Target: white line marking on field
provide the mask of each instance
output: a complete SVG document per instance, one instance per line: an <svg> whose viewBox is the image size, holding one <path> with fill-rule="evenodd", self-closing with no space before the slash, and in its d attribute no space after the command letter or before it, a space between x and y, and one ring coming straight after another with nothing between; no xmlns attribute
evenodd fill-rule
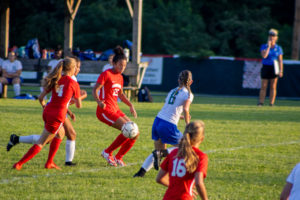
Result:
<svg viewBox="0 0 300 200"><path fill-rule="evenodd" d="M265 144L255 145L251 145L236 147L221 149L210 150L204 151L204 152L208 154L211 153L220 152L229 151L233 151L243 149L251 149L263 147L267 147L278 146L294 144L300 143L300 140L295 140L297 141L292 141L279 143L273 144Z"/></svg>
<svg viewBox="0 0 300 200"><path fill-rule="evenodd" d="M10 183L18 181L25 178L35 178L46 177L65 176L69 176L74 174L75 173L92 173L101 171L106 170L118 169L122 167L116 167L106 166L108 167L103 167L92 169L83 170L79 170L75 172L69 172L60 174L56 174L34 175L30 176L18 177L13 177L9 179L2 179L0 180L0 184L10 184ZM251 149L265 147L280 146L285 145L296 144L300 143L300 140L295 140L297 141L289 141L280 143L272 144L249 145L245 146L234 147L230 148L218 149L203 151L208 154L219 152L230 151L234 151L242 149ZM125 167L133 166L144 163L142 162L137 162L133 163L127 163L127 165Z"/></svg>

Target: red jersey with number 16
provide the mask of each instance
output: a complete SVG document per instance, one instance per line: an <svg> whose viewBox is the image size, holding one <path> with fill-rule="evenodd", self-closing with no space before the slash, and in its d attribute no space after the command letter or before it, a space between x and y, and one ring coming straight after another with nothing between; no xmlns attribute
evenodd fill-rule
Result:
<svg viewBox="0 0 300 200"><path fill-rule="evenodd" d="M123 87L123 78L121 74L120 73L116 73L111 69L102 72L98 78L97 83L104 86L100 89L99 99L103 101L106 105L105 110L108 111L115 112L120 109L119 108L117 103L118 95L118 94Z"/></svg>
<svg viewBox="0 0 300 200"><path fill-rule="evenodd" d="M43 115L47 115L47 118L64 122L66 117L67 111L71 98L74 96L74 98L79 98L80 96L80 89L79 84L75 81L69 76L62 76L58 82L59 87L58 88L58 89L53 88L52 91L52 95L51 100L47 105L44 110Z"/></svg>
<svg viewBox="0 0 300 200"><path fill-rule="evenodd" d="M169 176L169 186L164 196L163 200L193 200L192 193L194 185L194 177L196 172L202 172L205 179L207 171L208 159L206 154L202 152L197 148L193 147L194 152L198 155L199 161L198 165L195 171L192 173L187 172L184 159L177 157L178 148L174 149L166 158L161 165L161 169L168 172Z"/></svg>

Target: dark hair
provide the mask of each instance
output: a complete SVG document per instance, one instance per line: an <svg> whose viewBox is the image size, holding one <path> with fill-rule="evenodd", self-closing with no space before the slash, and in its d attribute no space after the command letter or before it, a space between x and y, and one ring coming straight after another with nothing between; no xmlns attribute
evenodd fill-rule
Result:
<svg viewBox="0 0 300 200"><path fill-rule="evenodd" d="M127 60L127 59L126 55L125 55L122 47L118 45L114 50L113 49L115 55L114 55L113 59L113 63L116 63L120 60Z"/></svg>
<svg viewBox="0 0 300 200"><path fill-rule="evenodd" d="M182 70L184 71L181 71L178 78L179 82L179 88L176 90L179 91L183 86L186 87L189 93L189 97L191 93L190 82L192 79L192 75L191 71L187 70Z"/></svg>

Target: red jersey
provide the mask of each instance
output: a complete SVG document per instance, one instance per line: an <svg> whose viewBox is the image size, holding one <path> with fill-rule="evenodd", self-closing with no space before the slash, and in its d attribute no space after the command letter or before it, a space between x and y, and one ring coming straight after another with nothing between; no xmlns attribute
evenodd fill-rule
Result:
<svg viewBox="0 0 300 200"><path fill-rule="evenodd" d="M101 73L99 77L98 78L97 83L104 86L100 89L99 99L103 101L106 105L105 110L113 112L115 112L120 109L119 108L117 103L118 95L118 94L123 87L123 79L122 75L118 73L114 73L112 69L110 69Z"/></svg>
<svg viewBox="0 0 300 200"><path fill-rule="evenodd" d="M166 158L161 165L161 169L167 171L169 175L169 186L164 196L163 200L193 200L192 193L194 185L194 177L196 172L202 172L205 179L207 172L208 158L206 154L202 152L197 148L193 147L193 149L199 158L199 162L196 170L192 173L187 172L185 165L184 159L177 157L178 148L174 149Z"/></svg>
<svg viewBox="0 0 300 200"><path fill-rule="evenodd" d="M52 95L51 100L46 106L43 114L48 116L51 118L64 122L66 117L68 106L71 99L74 95L74 98L79 98L80 96L80 89L79 84L75 81L69 76L62 76L58 83L59 86L57 90L54 87L52 90Z"/></svg>

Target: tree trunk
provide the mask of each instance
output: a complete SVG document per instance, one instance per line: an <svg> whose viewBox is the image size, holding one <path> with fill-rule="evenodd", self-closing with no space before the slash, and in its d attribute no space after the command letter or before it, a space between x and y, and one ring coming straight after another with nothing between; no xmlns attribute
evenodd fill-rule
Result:
<svg viewBox="0 0 300 200"><path fill-rule="evenodd" d="M81 0L77 0L77 2L75 8L73 8L74 4L74 0L65 0L65 14L64 33L64 55L67 56L68 56L72 55L73 45L73 26L74 20L81 2Z"/></svg>
<svg viewBox="0 0 300 200"><path fill-rule="evenodd" d="M9 0L2 0L0 6L1 18L0 43L0 57L5 58L7 58L8 54L9 40L9 21L10 13Z"/></svg>

